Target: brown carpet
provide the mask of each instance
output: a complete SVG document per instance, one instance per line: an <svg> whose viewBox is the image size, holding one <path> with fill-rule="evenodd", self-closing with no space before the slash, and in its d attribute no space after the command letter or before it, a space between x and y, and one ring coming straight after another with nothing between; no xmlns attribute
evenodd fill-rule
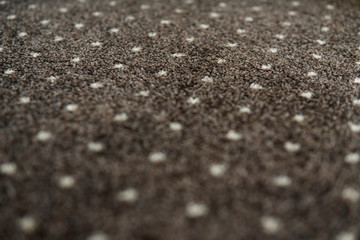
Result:
<svg viewBox="0 0 360 240"><path fill-rule="evenodd" d="M225 2L214 0L135 0L100 1L90 0L28 0L0 0L0 240L46 239L123 240L163 240L316 239L357 240L360 232L360 1L264 0L229 0Z"/></svg>

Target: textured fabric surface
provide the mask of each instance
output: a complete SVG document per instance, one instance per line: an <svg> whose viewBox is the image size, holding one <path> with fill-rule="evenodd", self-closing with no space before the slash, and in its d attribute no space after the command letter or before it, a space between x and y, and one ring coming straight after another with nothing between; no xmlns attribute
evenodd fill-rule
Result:
<svg viewBox="0 0 360 240"><path fill-rule="evenodd" d="M360 48L360 3L356 1L229 0L225 2L214 0L165 0L143 1L137 0L97 1L93 0L39 1L1 0L0 8L0 240L47 239L127 240L312 239L357 240L360 232Z"/></svg>

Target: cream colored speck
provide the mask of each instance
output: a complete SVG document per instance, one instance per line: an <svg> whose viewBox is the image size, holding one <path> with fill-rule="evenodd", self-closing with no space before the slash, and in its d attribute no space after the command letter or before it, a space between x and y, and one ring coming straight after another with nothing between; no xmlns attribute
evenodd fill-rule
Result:
<svg viewBox="0 0 360 240"><path fill-rule="evenodd" d="M97 142L89 142L88 145L88 149L93 152L99 152L103 151L105 147L103 143Z"/></svg>
<svg viewBox="0 0 360 240"><path fill-rule="evenodd" d="M192 203L188 203L186 207L186 213L187 217L192 218L197 218L202 217L208 214L208 207L206 205L198 203L196 203L190 202Z"/></svg>
<svg viewBox="0 0 360 240"><path fill-rule="evenodd" d="M237 141L241 139L242 138L242 134L235 131L233 130L229 130L231 131L228 131L225 137L227 137L225 138L231 141Z"/></svg>
<svg viewBox="0 0 360 240"><path fill-rule="evenodd" d="M170 129L173 131L180 131L184 128L183 127L180 123L176 122L173 122L169 124Z"/></svg>
<svg viewBox="0 0 360 240"><path fill-rule="evenodd" d="M38 141L45 142L51 139L52 138L52 134L50 132L41 130L41 132L40 130L36 136L36 138Z"/></svg>
<svg viewBox="0 0 360 240"><path fill-rule="evenodd" d="M348 153L345 157L345 162L349 164L356 164L360 162L360 154L355 152L351 152L353 153Z"/></svg>
<svg viewBox="0 0 360 240"><path fill-rule="evenodd" d="M74 177L67 175L68 176L63 176L59 178L58 183L59 187L64 189L68 189L73 187L75 185L75 181Z"/></svg>
<svg viewBox="0 0 360 240"><path fill-rule="evenodd" d="M22 231L26 233L31 233L35 231L37 226L36 222L34 218L30 216L26 216L18 220L18 223Z"/></svg>
<svg viewBox="0 0 360 240"><path fill-rule="evenodd" d="M155 164L164 162L165 160L166 162L166 154L162 152L153 152L152 154L151 152L148 158L150 162Z"/></svg>
<svg viewBox="0 0 360 240"><path fill-rule="evenodd" d="M285 150L292 153L294 152L298 152L300 150L301 146L301 145L297 143L288 142L287 141L284 145Z"/></svg>
<svg viewBox="0 0 360 240"><path fill-rule="evenodd" d="M1 174L11 176L15 174L17 170L17 165L14 163L9 162L7 163L2 163L0 166L0 172Z"/></svg>
<svg viewBox="0 0 360 240"><path fill-rule="evenodd" d="M119 122L123 122L127 120L128 120L128 115L125 113L119 113L121 114L116 114L114 117L114 121Z"/></svg>

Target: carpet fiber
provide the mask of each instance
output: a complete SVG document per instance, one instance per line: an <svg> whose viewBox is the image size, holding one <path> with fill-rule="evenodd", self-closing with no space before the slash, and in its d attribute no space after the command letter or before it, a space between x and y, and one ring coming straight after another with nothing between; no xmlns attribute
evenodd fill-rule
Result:
<svg viewBox="0 0 360 240"><path fill-rule="evenodd" d="M148 1L130 0L104 1L86 0L22 0L1 0L0 8L0 240L46 239L125 240L161 240L318 239L359 240L360 227L360 2L355 0L334 1L320 0L229 0L225 2L214 0L158 0Z"/></svg>

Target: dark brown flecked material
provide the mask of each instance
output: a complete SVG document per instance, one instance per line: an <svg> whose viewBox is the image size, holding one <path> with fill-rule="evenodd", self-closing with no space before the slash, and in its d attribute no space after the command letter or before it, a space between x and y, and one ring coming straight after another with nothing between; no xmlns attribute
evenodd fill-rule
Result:
<svg viewBox="0 0 360 240"><path fill-rule="evenodd" d="M360 1L344 1L230 0L223 3L214 0L174 1L92 0L8 1L0 4L0 240L46 239L131 240L162 240L315 239L357 240L360 233L360 83Z"/></svg>

